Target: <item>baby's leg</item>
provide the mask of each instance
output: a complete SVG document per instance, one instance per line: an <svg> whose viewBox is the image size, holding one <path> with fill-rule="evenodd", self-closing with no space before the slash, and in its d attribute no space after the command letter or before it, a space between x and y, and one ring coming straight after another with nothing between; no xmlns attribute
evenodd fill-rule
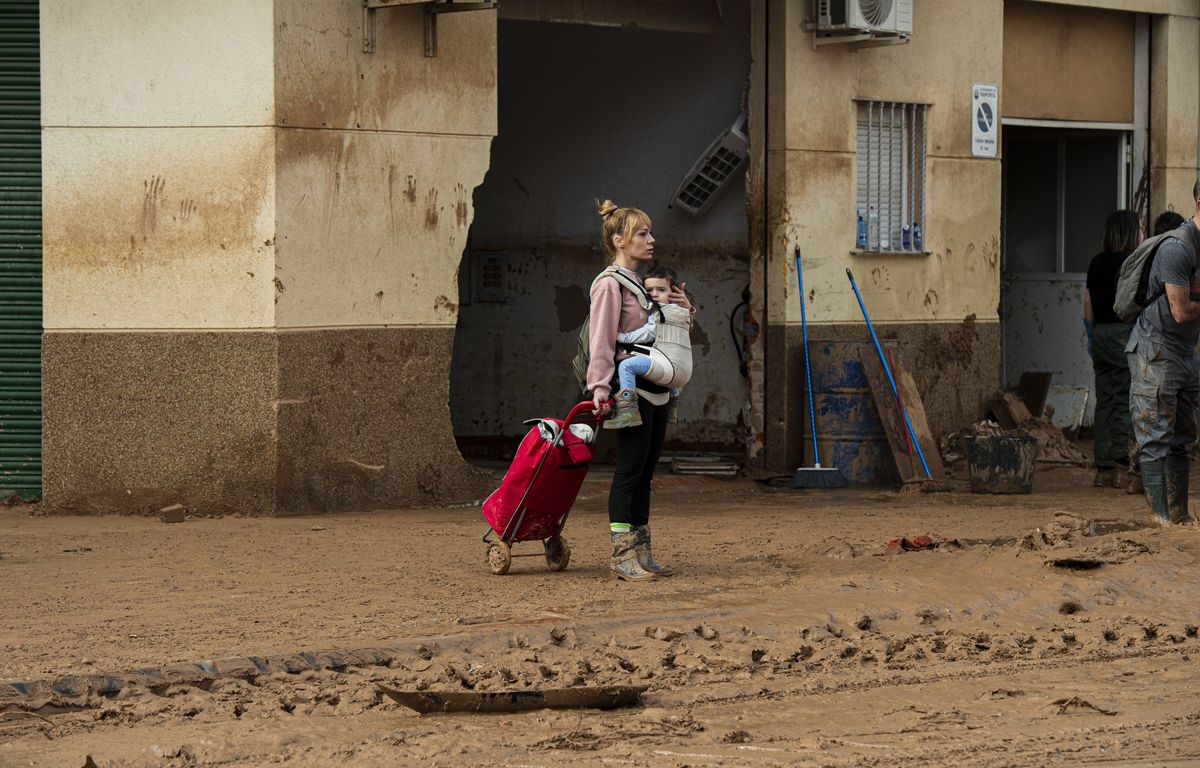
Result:
<svg viewBox="0 0 1200 768"><path fill-rule="evenodd" d="M645 355L636 355L621 361L618 365L618 376L621 389L633 389L636 385L636 377L645 375L650 369L650 357Z"/></svg>

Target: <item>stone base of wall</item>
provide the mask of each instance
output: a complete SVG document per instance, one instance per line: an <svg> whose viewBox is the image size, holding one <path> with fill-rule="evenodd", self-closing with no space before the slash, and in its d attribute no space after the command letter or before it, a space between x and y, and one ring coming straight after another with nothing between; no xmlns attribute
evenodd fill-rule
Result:
<svg viewBox="0 0 1200 768"><path fill-rule="evenodd" d="M43 340L43 479L46 510L61 513L140 513L178 502L208 514L287 515L387 507L432 501L479 498L490 491L495 479L461 460L452 435L448 398L453 328L303 330L299 331L46 333Z"/></svg>
<svg viewBox="0 0 1200 768"><path fill-rule="evenodd" d="M985 403L1000 384L1000 326L998 321L978 322L971 316L958 323L900 323L875 325L879 338L896 340L906 363L916 381L933 434L938 437L979 420ZM807 413L802 328L797 324L769 326L768 333L766 392L767 445L765 455L767 469L789 471L803 464L812 450L808 445ZM809 325L810 339L871 341L865 324Z"/></svg>

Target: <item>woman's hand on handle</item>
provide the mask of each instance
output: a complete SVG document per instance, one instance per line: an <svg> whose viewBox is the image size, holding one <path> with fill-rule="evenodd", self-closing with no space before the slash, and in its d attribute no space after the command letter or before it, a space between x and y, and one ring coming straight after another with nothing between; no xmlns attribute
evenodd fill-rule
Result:
<svg viewBox="0 0 1200 768"><path fill-rule="evenodd" d="M598 416L603 416L607 415L610 409L611 402L608 398L608 394L597 391L594 395L593 400L594 409L593 413Z"/></svg>

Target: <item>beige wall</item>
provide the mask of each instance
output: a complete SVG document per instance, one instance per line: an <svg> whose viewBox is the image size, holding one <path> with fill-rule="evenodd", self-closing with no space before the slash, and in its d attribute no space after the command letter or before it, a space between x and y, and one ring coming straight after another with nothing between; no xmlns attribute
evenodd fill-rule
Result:
<svg viewBox="0 0 1200 768"><path fill-rule="evenodd" d="M148 0L41 3L43 106L44 325L47 329L254 328L273 326L274 204L273 76L270 3L237 1L161 3Z"/></svg>
<svg viewBox="0 0 1200 768"><path fill-rule="evenodd" d="M1195 17L1200 15L1200 9L1195 0L1006 0L1011 3L1015 2L1070 6L1102 9L1131 12Z"/></svg>
<svg viewBox="0 0 1200 768"><path fill-rule="evenodd" d="M474 137L430 136L387 132L286 130L279 133L277 304L277 323L280 328L363 325L454 325L457 314L457 274L473 213L472 192L487 171L489 140Z"/></svg>
<svg viewBox="0 0 1200 768"><path fill-rule="evenodd" d="M273 325L274 154L271 128L46 128L43 137L44 326L48 329L259 328Z"/></svg>
<svg viewBox="0 0 1200 768"><path fill-rule="evenodd" d="M852 267L875 322L960 321L969 313L984 321L997 319L1000 160L971 158L971 84L1001 82L1003 2L974 2L968 25L958 0L927 0L920 5L912 41L906 45L856 50L840 44L813 49L810 34L801 27L808 14L806 3L772 5L771 26L780 23L787 37L785 52L771 76L785 78L786 123L783 154L774 151L770 160L771 197L782 202L772 216L772 253L769 280L771 322L799 322L792 249L799 244L804 257L806 290L810 294L809 321L817 324L861 321L861 314L845 277L845 267ZM930 104L927 133L927 257L853 255L855 226L855 167L856 111L854 99L880 99Z"/></svg>
<svg viewBox="0 0 1200 768"><path fill-rule="evenodd" d="M357 2L309 2L278 0L275 19L278 189L278 247L275 291L278 328L390 325L454 326L457 315L457 273L473 213L472 194L487 170L491 138L496 134L496 52L494 11L445 14L438 21L438 57L424 56L423 10L413 7L376 10L376 53L364 53L361 40L362 8Z"/></svg>
<svg viewBox="0 0 1200 768"><path fill-rule="evenodd" d="M263 126L273 124L273 93L272 0L41 0L42 120L45 126Z"/></svg>
<svg viewBox="0 0 1200 768"><path fill-rule="evenodd" d="M363 53L361 4L357 0L177 2L136 1L71 3L48 0L42 4L45 149L45 326L49 329L197 329L383 325L453 325L456 317L457 271L472 214L472 193L485 174L496 125L495 11L448 14L439 19L439 56L425 57L423 11L411 6L376 11L376 53Z"/></svg>
<svg viewBox="0 0 1200 768"><path fill-rule="evenodd" d="M1103 10L1011 1L1004 10L1004 117L1134 123L1134 14Z"/></svg>
<svg viewBox="0 0 1200 768"><path fill-rule="evenodd" d="M1200 53L1200 19L1175 16L1155 17L1152 28L1151 71L1151 130L1150 143L1151 165L1151 211L1156 212L1171 208L1187 216L1193 211L1192 192L1200 163L1197 157L1197 122L1200 109Z"/></svg>

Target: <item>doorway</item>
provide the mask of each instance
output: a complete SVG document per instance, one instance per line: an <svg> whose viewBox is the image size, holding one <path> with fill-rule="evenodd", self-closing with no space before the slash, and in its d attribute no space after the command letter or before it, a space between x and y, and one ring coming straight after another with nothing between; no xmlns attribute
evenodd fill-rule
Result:
<svg viewBox="0 0 1200 768"><path fill-rule="evenodd" d="M1016 387L1025 372L1045 372L1053 375L1049 404L1054 407L1054 420L1061 426L1072 425L1081 408L1083 426L1091 425L1095 398L1093 374L1082 320L1087 268L1093 256L1102 251L1105 218L1115 210L1129 207L1131 131L1122 127L1086 129L1067 125L1013 126L1005 124L1003 138L1002 185L1002 256L1001 299L1003 385Z"/></svg>
<svg viewBox="0 0 1200 768"><path fill-rule="evenodd" d="M605 264L594 200L606 198L645 210L654 221L657 263L674 268L693 295L697 310L692 336L695 376L681 395L667 449L743 453L749 383L740 364L741 311L750 276L744 168L731 175L712 203L696 216L673 203L675 191L712 142L731 128L743 112L750 65L749 1L680 4L663 28L655 29L649 11L632 24L580 19L564 23L501 16L498 29L499 125L488 174L474 196L475 214L459 274L459 312L452 366L451 411L458 448L468 460L492 460L510 457L532 417L561 416L581 397L570 365L588 306L588 285ZM520 3L507 12L520 17Z"/></svg>

